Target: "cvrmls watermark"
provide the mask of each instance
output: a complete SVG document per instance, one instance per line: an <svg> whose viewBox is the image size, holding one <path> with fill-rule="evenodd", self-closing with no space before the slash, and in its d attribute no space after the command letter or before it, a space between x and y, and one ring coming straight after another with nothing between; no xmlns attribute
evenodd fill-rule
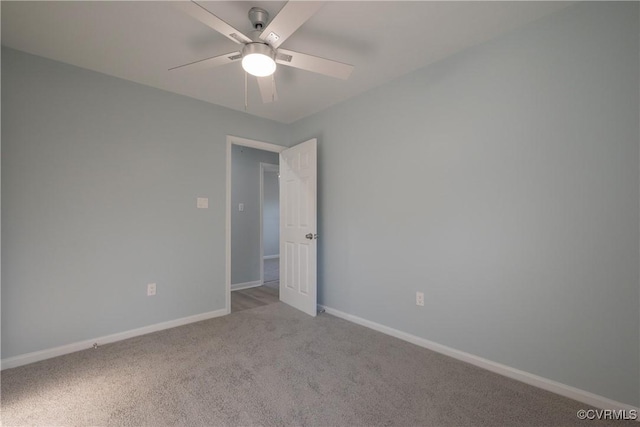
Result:
<svg viewBox="0 0 640 427"><path fill-rule="evenodd" d="M583 420L638 420L638 411L635 409L625 410L627 409L616 409L618 410L610 409L581 409L577 411L577 418Z"/></svg>

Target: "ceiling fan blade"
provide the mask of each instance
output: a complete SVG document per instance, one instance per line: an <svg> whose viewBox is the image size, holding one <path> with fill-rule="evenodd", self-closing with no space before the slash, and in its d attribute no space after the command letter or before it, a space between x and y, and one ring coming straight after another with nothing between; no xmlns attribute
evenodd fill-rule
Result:
<svg viewBox="0 0 640 427"><path fill-rule="evenodd" d="M354 68L352 65L342 63L306 54L283 49L279 49L276 58L277 63L305 70L345 80L348 79Z"/></svg>
<svg viewBox="0 0 640 427"><path fill-rule="evenodd" d="M179 70L183 69L187 69L191 71L201 69L207 69L212 68L230 63L237 61L241 59L241 53L237 51L205 59L193 62L170 68L169 71Z"/></svg>
<svg viewBox="0 0 640 427"><path fill-rule="evenodd" d="M274 77L273 75L265 77L257 77L258 84L263 102L264 103L269 103L273 102L277 100L277 94Z"/></svg>
<svg viewBox="0 0 640 427"><path fill-rule="evenodd" d="M196 19L233 41L240 44L250 43L252 40L218 17L194 1L179 1L174 3L175 7L186 13Z"/></svg>
<svg viewBox="0 0 640 427"><path fill-rule="evenodd" d="M277 48L319 9L325 3L321 1L289 1L271 21L260 35L260 38L270 44L273 48Z"/></svg>

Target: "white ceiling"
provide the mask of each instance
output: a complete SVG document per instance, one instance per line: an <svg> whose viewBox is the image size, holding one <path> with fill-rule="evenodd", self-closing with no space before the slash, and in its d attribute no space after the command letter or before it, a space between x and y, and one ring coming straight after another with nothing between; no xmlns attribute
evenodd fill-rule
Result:
<svg viewBox="0 0 640 427"><path fill-rule="evenodd" d="M262 104L255 80L249 79L249 113L289 124L391 80L565 7L572 2L483 2L435 2L329 1L283 44L284 48L352 64L356 67L349 80L344 81L280 65L275 74L279 100L274 103ZM239 62L208 70L167 72L168 68L201 59L238 50L238 45L173 7L171 2L155 1L125 2L70 1L21 2L2 1L2 44L15 49L184 95L244 112L244 76ZM252 28L246 14L252 6L263 7L274 17L286 2L213 1L200 4L247 35Z"/></svg>

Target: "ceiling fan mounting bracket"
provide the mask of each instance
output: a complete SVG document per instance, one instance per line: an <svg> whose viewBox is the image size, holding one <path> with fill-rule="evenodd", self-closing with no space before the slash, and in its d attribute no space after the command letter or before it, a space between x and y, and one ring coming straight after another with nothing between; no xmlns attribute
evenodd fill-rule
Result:
<svg viewBox="0 0 640 427"><path fill-rule="evenodd" d="M267 23L269 19L269 13L265 10L261 8L257 7L253 7L248 11L248 16L254 30L261 30L265 28Z"/></svg>

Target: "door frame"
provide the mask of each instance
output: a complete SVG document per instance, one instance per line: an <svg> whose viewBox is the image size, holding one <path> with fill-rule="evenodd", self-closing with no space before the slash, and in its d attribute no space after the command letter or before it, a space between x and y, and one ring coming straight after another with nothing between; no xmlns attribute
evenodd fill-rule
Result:
<svg viewBox="0 0 640 427"><path fill-rule="evenodd" d="M226 314L231 313L231 208L232 146L237 145L266 151L279 153L290 147L288 147L261 141L243 138L231 135L226 135L226 193L225 246L225 281L226 297L225 295ZM264 272L261 271L261 278ZM261 254L263 249L261 244ZM262 217L260 222L262 225Z"/></svg>
<svg viewBox="0 0 640 427"><path fill-rule="evenodd" d="M260 180L259 184L260 198L259 211L260 221L260 225L259 229L260 233L260 280L263 285L264 283L264 176L265 172L279 172L279 165L264 162L260 162ZM278 202L279 205L279 199ZM279 228L279 222L278 225Z"/></svg>

